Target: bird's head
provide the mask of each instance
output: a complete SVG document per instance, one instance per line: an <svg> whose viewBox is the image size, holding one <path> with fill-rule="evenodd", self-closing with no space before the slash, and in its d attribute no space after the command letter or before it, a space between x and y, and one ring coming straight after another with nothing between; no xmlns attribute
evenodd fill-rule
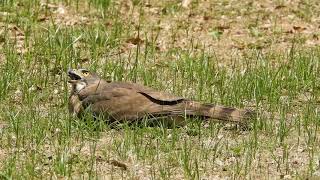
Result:
<svg viewBox="0 0 320 180"><path fill-rule="evenodd" d="M68 82L73 85L73 91L78 92L90 85L94 84L98 81L101 81L100 77L96 74L86 69L69 69L67 72L68 75L70 79Z"/></svg>

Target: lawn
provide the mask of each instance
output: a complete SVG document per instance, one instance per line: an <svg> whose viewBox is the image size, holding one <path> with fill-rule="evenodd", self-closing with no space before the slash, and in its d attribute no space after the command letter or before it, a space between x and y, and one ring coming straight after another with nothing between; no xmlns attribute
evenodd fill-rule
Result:
<svg viewBox="0 0 320 180"><path fill-rule="evenodd" d="M112 179L297 179L320 178L320 141L319 137L320 113L320 3L316 0L303 1L227 0L168 0L164 1L144 0L41 0L1 0L0 5L0 179ZM107 80L135 82L177 95L202 102L255 110L258 116L249 123L251 129L234 128L233 124L187 119L186 126L169 128L122 124L117 129L102 121L94 121L88 116L86 121L69 116L67 107L70 88L66 70L81 67L98 73Z"/></svg>

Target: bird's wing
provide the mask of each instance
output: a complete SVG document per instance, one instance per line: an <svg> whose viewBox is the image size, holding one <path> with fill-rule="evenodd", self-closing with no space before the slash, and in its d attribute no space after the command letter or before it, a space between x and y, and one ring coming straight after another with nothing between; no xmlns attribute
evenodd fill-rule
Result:
<svg viewBox="0 0 320 180"><path fill-rule="evenodd" d="M139 91L138 93L142 94L144 96L150 100L151 101L158 104L163 105L174 105L180 103L186 99L183 98L174 96L170 94L156 91L148 91L150 92Z"/></svg>
<svg viewBox="0 0 320 180"><path fill-rule="evenodd" d="M111 88L124 88L132 90L137 92L145 96L156 103L163 104L170 104L175 102L178 101L184 100L186 98L176 96L165 92L161 92L145 86L139 85L141 84L136 84L124 82L114 82L116 83L111 83L106 87Z"/></svg>
<svg viewBox="0 0 320 180"><path fill-rule="evenodd" d="M156 99L150 95L146 93L142 92L138 92L134 89L118 87L117 88L113 88L88 95L87 97L83 99L82 103L85 108L90 106L92 112L96 114L109 116L119 121L128 120L138 119L143 117L147 115L156 116L162 116L171 115L173 110L174 112L176 107L169 106L179 103L180 99L176 100L177 99L167 101ZM157 96L159 96L162 94L158 93Z"/></svg>

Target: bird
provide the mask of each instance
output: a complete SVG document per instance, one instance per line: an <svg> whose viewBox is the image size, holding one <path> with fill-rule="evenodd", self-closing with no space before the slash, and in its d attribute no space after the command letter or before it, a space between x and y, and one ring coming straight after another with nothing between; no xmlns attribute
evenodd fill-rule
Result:
<svg viewBox="0 0 320 180"><path fill-rule="evenodd" d="M72 116L82 118L86 112L93 117L101 117L110 122L115 122L119 123L128 122L130 123L140 121L143 119L148 119L151 121L159 119L167 119L167 121L174 121L178 124L185 121L186 118L198 118L202 120L209 120L242 124L246 123L255 116L255 112L249 109L244 109L229 107L207 103L204 103L186 98L173 95L169 93L157 90L137 83L117 81L115 82L107 81L102 78L96 73L83 68L77 69L70 69L66 72L70 79L68 81L71 85L71 89L68 103L69 111Z"/></svg>

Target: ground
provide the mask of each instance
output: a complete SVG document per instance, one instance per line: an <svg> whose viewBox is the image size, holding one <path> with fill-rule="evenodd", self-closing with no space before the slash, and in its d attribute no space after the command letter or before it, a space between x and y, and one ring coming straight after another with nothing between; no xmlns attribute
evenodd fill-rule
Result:
<svg viewBox="0 0 320 180"><path fill-rule="evenodd" d="M113 1L109 0L77 1L60 0L30 1L1 1L0 13L0 177L6 179L80 178L117 179L262 179L320 178L319 131L320 72L319 57L320 2L315 1L275 1L259 0L255 1L197 0L154 1L130 0ZM203 122L193 119L187 119L187 126L173 128L124 125L115 129L102 121L93 121L88 116L86 121L68 116L67 104L70 88L67 82L66 69L84 67L97 72L106 79L114 81L132 81L194 100L234 107L254 109L259 115L249 123L250 129L237 128L232 124L210 121Z"/></svg>

